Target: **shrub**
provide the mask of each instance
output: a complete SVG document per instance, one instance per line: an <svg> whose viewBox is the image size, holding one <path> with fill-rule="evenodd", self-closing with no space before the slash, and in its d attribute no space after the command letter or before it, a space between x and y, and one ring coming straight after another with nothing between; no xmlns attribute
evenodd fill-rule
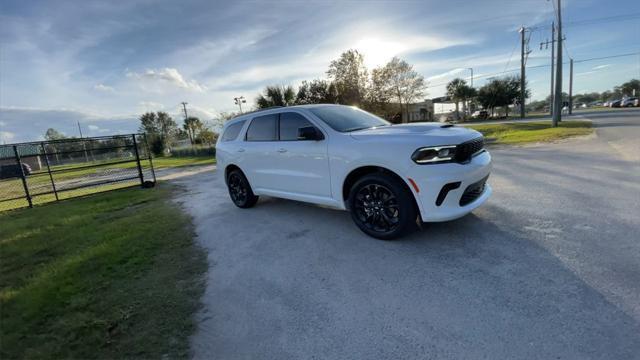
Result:
<svg viewBox="0 0 640 360"><path fill-rule="evenodd" d="M185 157L204 156L215 157L216 153L216 148L212 146L210 147L197 146L193 147L188 147L171 150L171 156L176 157Z"/></svg>

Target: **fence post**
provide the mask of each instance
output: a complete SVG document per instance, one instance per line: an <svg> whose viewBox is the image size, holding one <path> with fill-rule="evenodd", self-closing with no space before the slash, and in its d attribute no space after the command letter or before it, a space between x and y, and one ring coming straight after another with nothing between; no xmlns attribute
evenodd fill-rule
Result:
<svg viewBox="0 0 640 360"><path fill-rule="evenodd" d="M144 181L142 169L140 161L140 158L137 144L136 135L137 134L132 134L133 144L136 157L137 167L140 179L141 185L144 185Z"/></svg>
<svg viewBox="0 0 640 360"><path fill-rule="evenodd" d="M154 183L156 183L156 176L152 160L152 156L150 151L146 135L146 133L143 133L143 137L145 145L145 148L149 162L151 169L152 174Z"/></svg>
<svg viewBox="0 0 640 360"><path fill-rule="evenodd" d="M20 156L19 155L16 145L13 145L13 148L15 156L16 161L18 164L20 170L21 178L26 196L30 208L34 207L33 206L32 201L28 188L28 185L26 179Z"/></svg>
<svg viewBox="0 0 640 360"><path fill-rule="evenodd" d="M49 176L51 181L52 187L56 200L57 201L59 201L59 199L57 191L55 184L50 167L48 157L45 146L44 147L44 142L41 142L41 145L43 153L45 158L45 162L47 166Z"/></svg>

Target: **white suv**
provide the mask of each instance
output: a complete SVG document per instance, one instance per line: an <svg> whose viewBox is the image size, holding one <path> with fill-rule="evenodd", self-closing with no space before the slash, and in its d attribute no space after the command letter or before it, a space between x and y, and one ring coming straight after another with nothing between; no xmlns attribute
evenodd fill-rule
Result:
<svg viewBox="0 0 640 360"><path fill-rule="evenodd" d="M371 236L382 239L396 238L414 228L419 220L426 222L446 221L464 216L485 202L491 194L491 188L486 182L491 169L491 156L483 147L483 136L476 131L447 124L431 123L393 125L378 117L353 107L338 105L304 105L289 107L271 108L239 116L227 122L217 144L217 167L224 175L231 199L238 207L249 208L256 204L259 194L302 201L350 210L353 220L360 229Z"/></svg>

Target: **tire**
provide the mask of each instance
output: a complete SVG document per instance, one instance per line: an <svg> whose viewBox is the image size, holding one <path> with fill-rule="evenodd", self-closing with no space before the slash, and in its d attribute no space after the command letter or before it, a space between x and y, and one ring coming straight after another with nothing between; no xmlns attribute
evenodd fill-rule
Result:
<svg viewBox="0 0 640 360"><path fill-rule="evenodd" d="M233 203L240 208L250 208L254 206L258 200L259 197L254 194L248 181L242 171L237 169L231 171L227 176L227 185L230 197Z"/></svg>
<svg viewBox="0 0 640 360"><path fill-rule="evenodd" d="M404 183L395 177L381 173L376 173L364 176L355 183L350 190L348 202L351 215L354 222L362 231L372 237L384 240L394 240L416 229L417 211L413 195Z"/></svg>

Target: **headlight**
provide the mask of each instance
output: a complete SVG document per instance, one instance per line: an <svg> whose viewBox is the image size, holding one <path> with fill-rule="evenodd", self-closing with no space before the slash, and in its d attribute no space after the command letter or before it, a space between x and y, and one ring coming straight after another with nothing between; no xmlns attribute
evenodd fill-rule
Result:
<svg viewBox="0 0 640 360"><path fill-rule="evenodd" d="M426 147L418 149L413 153L411 158L415 162L419 164L423 164L444 162L448 162L452 161L455 156L456 148L455 144L452 146L448 146Z"/></svg>

